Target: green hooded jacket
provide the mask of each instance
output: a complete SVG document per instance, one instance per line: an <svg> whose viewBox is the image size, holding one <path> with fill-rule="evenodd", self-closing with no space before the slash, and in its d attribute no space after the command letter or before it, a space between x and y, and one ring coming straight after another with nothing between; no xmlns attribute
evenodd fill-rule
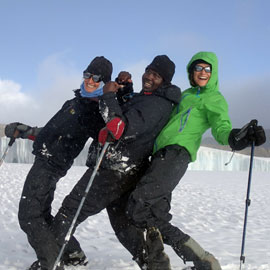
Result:
<svg viewBox="0 0 270 270"><path fill-rule="evenodd" d="M191 161L195 161L197 152L200 146L202 137L206 130L210 128L213 136L219 144L228 145L228 138L232 128L231 122L228 113L228 105L225 99L218 89L218 61L216 55L211 52L199 52L193 56L187 66L187 70L189 73L189 68L193 62L199 59L211 64L212 69L211 76L206 86L201 88L197 86L189 88L182 93L182 96L179 104L173 111L169 121L157 138L154 147L154 152L169 145L177 144L187 149L191 157Z"/></svg>

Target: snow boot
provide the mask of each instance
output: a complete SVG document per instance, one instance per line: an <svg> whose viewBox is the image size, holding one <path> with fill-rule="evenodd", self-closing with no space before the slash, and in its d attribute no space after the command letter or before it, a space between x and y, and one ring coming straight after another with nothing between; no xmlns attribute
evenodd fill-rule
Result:
<svg viewBox="0 0 270 270"><path fill-rule="evenodd" d="M181 244L177 244L176 246L173 246L174 251L182 258L184 262L187 261L193 261L194 266L196 270L221 270L221 267L217 259L210 253L204 250L195 240L190 237L187 241Z"/></svg>
<svg viewBox="0 0 270 270"><path fill-rule="evenodd" d="M75 266L79 265L86 266L88 262L88 261L84 252L82 251L79 252L77 251L69 254L64 254L63 259L62 257L62 262L67 266Z"/></svg>
<svg viewBox="0 0 270 270"><path fill-rule="evenodd" d="M46 269L41 267L41 265L39 261L39 260L35 261L27 270L48 270ZM57 266L56 270L64 270L63 264L59 265L61 266Z"/></svg>
<svg viewBox="0 0 270 270"><path fill-rule="evenodd" d="M137 263L141 270L147 270L148 268L146 259L143 257L139 257L135 258L134 256L133 260Z"/></svg>
<svg viewBox="0 0 270 270"><path fill-rule="evenodd" d="M146 239L146 246L147 252L146 250L147 256L147 270L171 270L171 268L170 261L168 256L164 251L164 247L162 237L158 229L153 227L152 227L147 230Z"/></svg>
<svg viewBox="0 0 270 270"><path fill-rule="evenodd" d="M34 262L33 263L27 270L41 270L41 266L39 260L38 260Z"/></svg>

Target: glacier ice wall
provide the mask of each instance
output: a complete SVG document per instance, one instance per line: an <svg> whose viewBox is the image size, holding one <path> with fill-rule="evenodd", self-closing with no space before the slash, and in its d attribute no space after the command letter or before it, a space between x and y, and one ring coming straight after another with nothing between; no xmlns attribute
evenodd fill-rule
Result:
<svg viewBox="0 0 270 270"><path fill-rule="evenodd" d="M231 161L228 165L224 165L231 159L232 152L215 149L204 147L200 147L197 156L197 160L189 165L189 170L197 170L220 171L248 171L250 161L250 157L248 156L235 153ZM32 149L32 141L27 140L17 139L15 143L10 147L7 155L4 162L13 163L33 163L34 155L31 153ZM254 157L253 168L254 171L270 172L270 158L264 158ZM88 148L92 140L89 140L86 146L81 153L75 160L74 165L80 166L84 166L86 160ZM3 136L0 141L0 156L2 157L3 154L8 145L9 139Z"/></svg>
<svg viewBox="0 0 270 270"><path fill-rule="evenodd" d="M221 150L210 148L204 147L200 147L200 148L197 154L197 160L194 162L189 164L189 170L198 170L219 171L248 171L250 164L250 156L235 153L228 151ZM270 172L270 158L266 158L254 157L253 164L253 170L258 171L266 172ZM224 165L227 164L229 165Z"/></svg>

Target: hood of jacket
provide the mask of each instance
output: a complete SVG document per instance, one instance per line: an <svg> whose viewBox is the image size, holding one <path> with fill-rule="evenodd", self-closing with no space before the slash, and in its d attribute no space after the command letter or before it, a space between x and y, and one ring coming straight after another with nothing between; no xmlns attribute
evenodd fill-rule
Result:
<svg viewBox="0 0 270 270"><path fill-rule="evenodd" d="M211 66L211 76L206 86L200 88L200 90L205 92L212 91L217 91L219 90L218 83L218 60L216 54L212 52L199 52L193 56L189 62L187 66L187 71L189 76L189 69L193 62L197 60L202 60L210 64ZM191 87L198 89L199 87L197 86L195 87Z"/></svg>

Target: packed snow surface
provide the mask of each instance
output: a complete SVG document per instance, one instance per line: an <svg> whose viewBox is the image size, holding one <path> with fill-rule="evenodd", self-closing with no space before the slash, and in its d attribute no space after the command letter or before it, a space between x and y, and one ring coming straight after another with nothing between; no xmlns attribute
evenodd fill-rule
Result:
<svg viewBox="0 0 270 270"><path fill-rule="evenodd" d="M224 270L234 270L239 269L246 196L247 191L248 171L237 172L225 171L195 171L189 170L180 182L173 194L172 210L173 218L172 223L177 226L197 240L203 247L214 254L219 260ZM29 245L25 235L20 229L17 218L18 205L20 196L25 178L32 164L20 164L4 163L0 168L0 234L0 270L24 270L36 259L34 251ZM250 195L251 203L248 214L245 248L244 254L246 258L245 264L241 265L243 270L270 270L270 173L253 171ZM89 265L82 267L67 267L68 270L76 269L81 270L138 270L139 268L132 260L131 256L121 245L116 238L111 228L105 210L99 214L88 218L77 230L76 235L89 259ZM53 209L54 215L65 196L87 168L80 166L74 166L69 172L58 184ZM180 258L174 253L170 247L166 245L166 251L170 257L173 270L180 270L185 266Z"/></svg>

